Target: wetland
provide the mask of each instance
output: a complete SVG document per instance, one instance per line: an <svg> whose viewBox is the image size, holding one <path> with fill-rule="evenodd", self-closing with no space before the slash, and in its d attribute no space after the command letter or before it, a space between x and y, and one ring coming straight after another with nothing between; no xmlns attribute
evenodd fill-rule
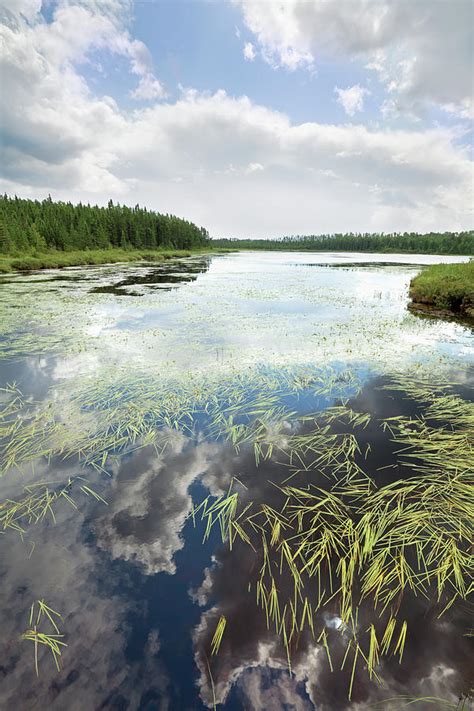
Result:
<svg viewBox="0 0 474 711"><path fill-rule="evenodd" d="M79 267L0 276L0 390L2 644L0 706L22 709L315 709L319 711L418 708L469 708L472 701L472 479L474 472L474 332L467 322L423 318L408 310L410 281L426 266L467 262L469 257L441 255L247 251L179 257L165 261Z"/></svg>

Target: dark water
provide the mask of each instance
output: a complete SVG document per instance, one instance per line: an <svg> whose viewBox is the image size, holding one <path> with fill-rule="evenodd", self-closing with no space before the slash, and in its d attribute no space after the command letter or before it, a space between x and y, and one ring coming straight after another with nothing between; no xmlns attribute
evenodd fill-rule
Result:
<svg viewBox="0 0 474 711"><path fill-rule="evenodd" d="M405 708L401 695L448 698L451 702L472 687L472 638L463 633L472 626L472 607L458 602L440 620L437 599L407 595L399 602L400 617L408 621L410 632L401 665L395 656L383 660L380 671L386 687L376 685L362 665L355 672L351 702L347 697L351 668L340 671L342 652L335 604L318 613L318 629L325 628L335 650L332 673L323 646L304 631L292 651L292 673L280 638L267 625L253 588L262 556L240 541L231 552L215 526L204 542L205 523L191 516L192 506L207 497L225 494L236 477L241 506L248 502L279 508L290 469L279 453L257 463L251 443L237 447L215 432L207 412L198 413L193 430L172 430L163 451L147 444L107 459L106 473L83 465L77 456L40 457L16 470L8 471L0 482L2 501L19 498L26 485L47 481L53 491L79 474L107 503L83 493L76 497L77 510L63 500L37 524L25 523L23 536L8 528L0 538L1 612L0 707L24 709L205 709L217 704L224 709L332 709ZM237 382L247 398L255 397L254 372L280 406L295 417L319 413L346 397L353 410L370 413L373 419L357 434L361 452L355 460L381 486L412 477L413 469L398 454L399 446L379 420L401 415L411 419L420 415L420 402L403 390L387 389L395 363L398 370L411 366L415 357L444 367L464 401L473 401L473 333L457 324L426 323L405 312L407 283L417 267L376 263L346 264L347 271L308 263L308 256L266 255L255 261L248 255L233 255L213 261L198 259L167 265L79 270L6 280L0 290L7 326L3 328L4 358L0 361L1 385L17 382L31 408L49 407L73 438L81 428L95 427L101 416L93 389L107 386L126 397L126 379L143 372L157 383L198 381L213 365L213 383ZM60 626L66 643L59 673L47 648L39 652L39 676L35 674L33 642L19 638L27 626L31 602L43 599L63 616ZM333 377L335 385L325 393L313 385L288 388L288 371L302 377ZM323 472L307 469L292 478L292 485L329 487ZM96 404L81 408L85 422L66 416L76 394L87 392ZM211 654L213 633L222 614L227 622L219 653ZM360 609L361 628L373 622L373 610L367 604ZM414 704L417 709L443 708L441 701ZM353 430L337 421L329 429L335 434ZM21 316L8 321L20 296ZM301 434L313 425L301 421ZM290 582L281 578L281 593Z"/></svg>
<svg viewBox="0 0 474 711"><path fill-rule="evenodd" d="M129 287L139 287L143 286L149 289L158 288L164 290L169 290L177 288L177 285L196 280L198 275L206 271L209 265L209 258L204 257L191 262L182 260L181 262L176 260L169 264L149 265L145 274L135 274L124 279L119 280L111 284L107 284L102 286L96 286L91 289L91 293L109 293L118 296L122 295L127 296L139 296L143 293Z"/></svg>

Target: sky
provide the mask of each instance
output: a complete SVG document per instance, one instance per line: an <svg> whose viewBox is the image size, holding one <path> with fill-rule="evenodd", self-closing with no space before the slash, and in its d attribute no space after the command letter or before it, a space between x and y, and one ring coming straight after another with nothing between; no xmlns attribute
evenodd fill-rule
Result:
<svg viewBox="0 0 474 711"><path fill-rule="evenodd" d="M175 214L207 227L213 237L260 237L354 231L435 231L471 229L474 188L472 165L474 98L473 3L469 0L148 0L139 2L128 0L0 0L0 93L0 191L13 195L106 204L109 200Z"/></svg>

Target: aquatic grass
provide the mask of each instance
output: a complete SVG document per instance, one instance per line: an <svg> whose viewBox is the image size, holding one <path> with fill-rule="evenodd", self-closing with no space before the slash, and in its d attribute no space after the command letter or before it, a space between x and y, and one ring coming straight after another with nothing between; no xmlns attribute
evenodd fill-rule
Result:
<svg viewBox="0 0 474 711"><path fill-rule="evenodd" d="M201 436L253 454L256 467L277 462L284 478L269 483L279 503L256 499L235 476L227 492L216 498L208 496L190 512L193 519L204 523L204 541L215 527L232 550L242 545L251 547L258 562L256 577L248 581L268 626L281 638L291 669L291 656L300 636L307 631L325 648L329 666L334 668L333 640L344 639L344 662L350 670L350 695L358 668L365 667L370 678L377 682L383 657L395 656L400 663L411 636L408 621L400 615L401 600L410 595L433 601L440 617L472 591L472 509L474 406L456 392L457 384L418 374L394 374L379 387L398 392L416 404L416 415L375 418L373 413L358 409L346 393L358 394L361 387L353 373L322 370L311 375L291 368L284 372L256 372L224 380L207 378L160 382L148 375L128 377L119 382L84 381L60 411L25 399L14 383L2 391L0 423L4 470L9 471L40 459L72 458L81 466L107 473L111 460L149 445L162 452L177 432L198 443ZM16 529L54 515L53 505L62 497L74 501L67 487L56 491L46 487L26 490L23 497L6 503L0 510L4 527ZM403 472L392 481L383 478L384 472L370 469L369 428L383 432L396 453L394 463ZM299 416L293 399L309 392L324 399L323 410ZM339 630L330 633L320 623L322 611L330 611L341 619ZM372 608L374 620L362 628L358 621L361 609ZM225 626L222 621L214 636L213 654L218 652ZM100 500L86 481L81 481L79 491Z"/></svg>
<svg viewBox="0 0 474 711"><path fill-rule="evenodd" d="M436 310L443 310L449 313L474 320L474 259L466 263L454 264L442 264L432 265L426 268L411 281L410 288L410 294L413 308L430 308Z"/></svg>
<svg viewBox="0 0 474 711"><path fill-rule="evenodd" d="M136 448L154 444L159 447L165 431L178 431L194 438L198 424L208 438L219 441L230 441L237 450L244 444L253 443L257 457L269 458L278 445L284 423L295 418L295 411L284 404L284 400L299 387L307 386L308 380L298 381L296 371L291 368L277 376L263 371L244 376L239 374L226 380L206 378L173 379L163 382L145 374L123 377L119 383L84 379L77 383L71 395L69 382L62 397L60 388L55 388L55 394L61 397L61 404L47 400L41 403L23 399L18 389L6 389L0 407L0 441L3 446L0 468L3 472L22 466L40 457L48 459L54 456L78 458L84 464L104 471L108 455L128 453ZM337 398L348 383L348 374L340 376L329 368L325 372L331 385L331 389L320 373L311 384L312 393L319 393L316 386L319 381L325 397ZM349 384L354 390L355 378Z"/></svg>
<svg viewBox="0 0 474 711"><path fill-rule="evenodd" d="M21 639L33 642L34 646L34 659L36 675L39 676L39 668L38 659L39 647L43 646L49 649L52 655L57 671L60 671L60 660L62 652L62 648L68 645L61 640L65 637L60 631L57 623L62 620L62 615L46 604L44 600L37 600L31 604L29 619L29 628L21 635ZM49 632L40 631L39 626L47 620L53 631Z"/></svg>
<svg viewBox="0 0 474 711"><path fill-rule="evenodd" d="M410 633L407 620L398 618L399 602L407 595L422 596L438 605L438 616L442 617L456 601L465 600L471 591L474 563L471 551L473 510L474 430L473 405L454 394L444 396L424 382L417 388L412 382L410 395L423 409L417 420L399 415L377 424L383 430L388 428L395 445L399 445L398 460L409 476L378 486L376 476L367 474L357 462L362 453L355 432L366 427L371 420L369 413L358 413L343 405L299 420L309 431L288 436L283 446L294 475L308 477L305 485L277 485L282 494L280 509L270 508L265 502L255 501L246 504L245 516L232 501L223 540L229 540L233 516L239 516L239 528L244 531L262 563L255 587L257 605L262 608L267 622L281 636L291 667L291 646L295 633L309 627L314 635L314 614L337 602L342 634L349 637L345 659L352 648L352 667L348 693L350 697L359 658L363 660L371 678L375 678L382 656L396 656L401 664ZM373 608L375 617L387 621L379 634L372 623L363 634L356 622L360 608L368 602ZM327 633L323 627L317 641L326 648L329 666L333 666ZM336 422L347 422L352 432L334 433L329 427ZM313 484L314 473L323 474L324 487ZM215 521L207 517L206 536ZM294 591L290 594L284 592L289 581ZM226 508L222 496L218 506Z"/></svg>
<svg viewBox="0 0 474 711"><path fill-rule="evenodd" d="M72 270L58 274L29 273L0 279L0 358L15 361L32 355L63 356L84 353L107 352L107 344L104 340L90 334L104 305L113 301L113 293L132 294L132 290L122 289L110 284L120 275L125 283L136 278L138 284L147 284L147 275L154 272L169 274L172 280L173 260L179 265L188 264L191 277L196 264L208 266L210 259L205 252L197 252L198 258L190 252L169 251L149 254L135 253L135 264L124 264L118 267L104 266L89 270ZM114 339L121 345L130 343L127 332L109 331L107 335L107 343ZM148 293L148 303L156 301L156 291L146 288L134 294ZM164 333L151 328L147 334L154 344ZM101 290L112 292L110 296L99 294ZM82 252L80 256L85 260L88 253ZM163 268L161 262L166 262L167 266Z"/></svg>
<svg viewBox="0 0 474 711"><path fill-rule="evenodd" d="M405 707L420 704L431 704L435 705L435 709L451 709L455 711L467 711L467 703L472 699L471 695L462 694L456 701L434 696L415 697L407 695L403 695L387 698L382 701L371 704L369 708L387 708L387 704L396 703L398 709L401 703Z"/></svg>
<svg viewBox="0 0 474 711"><path fill-rule="evenodd" d="M209 246L187 249L156 249L152 250L111 248L101 249L62 251L52 251L30 255L20 257L0 255L0 272L5 273L31 271L49 269L57 269L75 266L87 266L146 261L159 262L175 258L189 257L195 254L222 253L224 250L215 250L210 244Z"/></svg>
<svg viewBox="0 0 474 711"><path fill-rule="evenodd" d="M56 523L55 509L63 500L77 510L78 506L74 497L76 493L72 491L74 487L85 495L93 498L97 501L107 505L106 500L91 487L82 476L68 477L66 484L60 484L52 482L39 482L24 487L22 495L15 499L5 499L0 502L0 532L5 533L8 529L13 530L22 535L26 532L26 528L44 521L46 517L50 517L52 521Z"/></svg>
<svg viewBox="0 0 474 711"><path fill-rule="evenodd" d="M211 653L214 655L218 653L221 644L225 629L226 625L226 620L225 616L221 615L218 621L214 635L212 640L212 644Z"/></svg>

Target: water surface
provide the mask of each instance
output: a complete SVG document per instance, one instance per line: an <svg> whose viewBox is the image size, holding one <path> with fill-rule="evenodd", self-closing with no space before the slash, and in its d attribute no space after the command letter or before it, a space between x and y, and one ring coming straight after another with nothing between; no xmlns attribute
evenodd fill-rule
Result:
<svg viewBox="0 0 474 711"><path fill-rule="evenodd" d="M0 278L0 381L4 406L23 394L17 416L23 439L17 445L18 468L9 469L0 482L2 501L21 499L33 484L57 492L66 485L77 508L60 498L39 522L24 516L21 533L9 527L0 538L2 598L1 708L29 709L205 709L217 702L225 709L364 709L379 701L383 708L403 709L403 702L386 700L404 694L455 698L470 686L469 607L458 604L439 622L439 609L429 601L410 597L399 603L412 631L402 665L395 656L383 662L384 688L357 669L350 702L346 696L351 671L331 672L323 645L302 632L289 674L285 648L255 603L254 583L259 560L246 544L230 551L215 527L204 542L205 524L191 517L193 504L236 488L241 500L278 507L289 467L277 454L258 460L252 441L235 447L228 429L263 417L267 429L278 424L277 439L309 427L301 418L347 400L354 410L371 413L371 423L359 432L360 463L381 486L413 476L411 468L398 462L397 446L377 422L392 417L416 418L421 404L411 392L384 388L403 373L414 383L417 373L438 373L465 402L472 402L474 332L458 322L419 318L407 310L409 280L426 264L463 259L427 255L262 253L258 252L180 259L161 264L145 263L48 271ZM39 677L35 675L33 643L19 637L28 626L31 602L43 599L63 616L61 626L66 644L58 673L48 649L39 653ZM339 654L336 613L329 607L317 620L334 638L335 655ZM212 637L221 615L227 622L220 650L212 656ZM293 484L305 487L315 476L310 469L296 472ZM362 606L361 619L369 625L372 610ZM330 431L340 435L346 427L335 422ZM107 503L80 487L85 484ZM414 708L434 708L424 701Z"/></svg>

